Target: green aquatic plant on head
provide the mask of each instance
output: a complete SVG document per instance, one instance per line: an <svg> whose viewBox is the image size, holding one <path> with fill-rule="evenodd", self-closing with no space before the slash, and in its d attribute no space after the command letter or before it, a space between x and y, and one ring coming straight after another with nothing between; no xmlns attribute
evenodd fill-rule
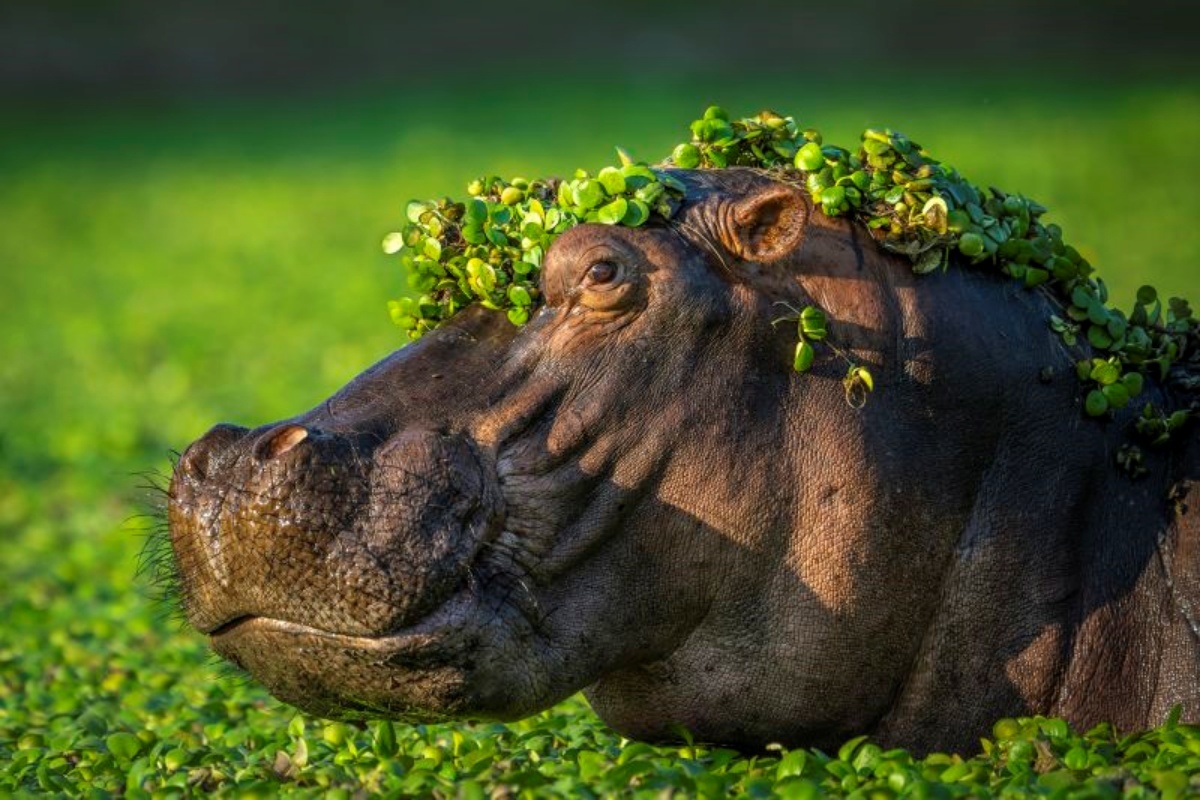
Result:
<svg viewBox="0 0 1200 800"><path fill-rule="evenodd" d="M523 325L541 298L538 280L543 258L553 239L568 229L583 222L639 227L654 214L670 219L680 205L684 186L669 175L623 157L620 167L605 167L595 177L580 169L571 180L534 180L487 177L470 182L466 201L448 199L410 202L406 210L408 225L384 238L384 252L398 254L409 277L409 287L420 295L389 303L392 319L414 339L434 328L468 305L476 303L492 310L503 310L514 325Z"/></svg>
<svg viewBox="0 0 1200 800"><path fill-rule="evenodd" d="M406 226L384 238L384 251L399 256L415 296L390 302L391 319L415 339L473 303L507 313L513 324L523 325L541 300L538 279L544 255L556 236L581 222L638 227L654 216L669 221L683 204L684 186L668 169L752 168L781 181L803 186L823 213L861 222L884 248L907 256L917 274L934 273L955 264L996 271L1025 287L1049 293L1062 308L1046 322L1069 348L1087 342L1092 354L1077 361L1076 372L1085 392L1084 413L1101 418L1132 403L1143 391L1148 375L1164 382L1183 358L1197 365L1197 321L1186 299L1170 298L1164 303L1152 286L1141 286L1129 314L1110 306L1107 287L1080 252L1064 241L1061 227L1041 221L1048 209L1027 197L993 188L982 190L901 133L888 129L866 129L855 151L825 143L818 130L798 126L793 117L766 112L736 120L714 105L690 125L691 137L658 166L635 162L620 150L620 163L592 175L580 169L569 180L480 178L469 183L467 201L443 200L409 203ZM796 313L798 340L793 365L798 373L810 368L818 345L828 346L824 315L812 306ZM1135 429L1154 445L1163 443L1186 422L1188 411L1165 412L1147 404ZM874 388L869 371L850 362L846 391L861 394ZM1189 389L1200 388L1200 378L1187 374L1179 379Z"/></svg>

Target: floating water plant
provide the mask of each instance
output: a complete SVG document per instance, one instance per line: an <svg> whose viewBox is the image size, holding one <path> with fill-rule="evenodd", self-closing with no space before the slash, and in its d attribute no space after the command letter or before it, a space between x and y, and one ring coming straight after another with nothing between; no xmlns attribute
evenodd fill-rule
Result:
<svg viewBox="0 0 1200 800"><path fill-rule="evenodd" d="M1064 241L1059 225L1042 223L1047 208L1019 194L976 187L903 134L887 129L867 129L855 151L825 143L818 130L799 127L793 118L766 111L746 119L733 119L715 105L691 124L691 140L678 145L660 165L636 163L620 150L621 163L592 174L580 170L567 180L481 178L469 183L467 201L445 199L408 204L406 225L384 238L384 251L399 256L415 296L390 302L391 319L415 339L473 303L505 313L514 325L523 325L540 301L538 278L544 255L555 238L574 225L590 223L639 227L654 216L669 220L683 204L684 186L669 170L750 167L781 181L804 186L823 214L857 220L886 248L910 258L914 272L925 275L956 266L995 270L1027 288L1048 292L1062 308L1046 322L1081 357L1075 368L1085 392L1084 413L1101 418L1128 405L1142 394L1147 376L1165 381L1182 358L1197 359L1197 322L1186 299L1170 298L1164 303L1153 286L1141 286L1129 314L1110 305L1107 287L1084 256ZM816 345L825 339L827 321L818 308L796 313L798 338L793 367L804 373L812 363ZM1187 411L1167 413L1147 404L1136 427L1151 443L1162 443L1186 421ZM851 364L846 391L869 392L875 384L866 368ZM1200 380L1193 375L1180 378L1190 388L1200 388ZM1077 347L1085 341L1092 349L1089 358Z"/></svg>

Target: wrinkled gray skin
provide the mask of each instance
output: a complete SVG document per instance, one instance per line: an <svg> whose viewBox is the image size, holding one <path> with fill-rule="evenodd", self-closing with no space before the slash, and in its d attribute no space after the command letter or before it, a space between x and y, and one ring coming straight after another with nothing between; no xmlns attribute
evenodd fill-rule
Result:
<svg viewBox="0 0 1200 800"><path fill-rule="evenodd" d="M1174 450L1148 453L1149 476L1132 482L1112 465L1126 426L1085 420L1071 354L1047 328L1048 298L967 268L921 278L853 225L819 215L803 192L741 170L688 174L689 203L672 227L577 227L551 247L542 277L546 306L520 331L498 314L475 309L381 362L308 414L253 430L219 425L185 451L170 486L170 527L188 618L226 659L245 668L280 698L319 715L427 720L450 717L518 719L584 689L598 715L632 738L667 739L678 722L702 740L753 749L771 742L828 747L858 732L918 750L968 748L1001 716L1032 712L1060 715L1083 727L1105 719L1125 729L1155 724L1178 702L1187 718L1200 718L1200 515L1167 497L1200 477L1200 448L1193 428ZM860 411L844 397L845 362L823 347L811 374L792 372L793 323L772 327L781 300L827 310L833 344L873 371L877 389Z"/></svg>

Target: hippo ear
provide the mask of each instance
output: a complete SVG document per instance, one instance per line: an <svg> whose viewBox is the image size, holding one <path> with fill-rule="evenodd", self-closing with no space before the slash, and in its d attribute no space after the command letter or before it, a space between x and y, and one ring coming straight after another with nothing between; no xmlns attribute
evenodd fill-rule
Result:
<svg viewBox="0 0 1200 800"><path fill-rule="evenodd" d="M772 183L733 204L729 245L732 252L746 261L770 262L784 257L795 250L803 239L808 213L808 205L804 195L795 187L778 183Z"/></svg>

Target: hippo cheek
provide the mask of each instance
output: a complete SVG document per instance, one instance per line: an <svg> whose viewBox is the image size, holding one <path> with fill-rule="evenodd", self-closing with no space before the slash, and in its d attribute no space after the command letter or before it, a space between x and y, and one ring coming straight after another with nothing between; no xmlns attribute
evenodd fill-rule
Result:
<svg viewBox="0 0 1200 800"><path fill-rule="evenodd" d="M406 431L393 438L375 454L363 547L385 564L392 595L404 597L404 613L394 616L395 623L406 625L433 611L455 592L464 590L479 553L500 531L502 509L492 470L487 469L476 446L466 438L427 431Z"/></svg>

